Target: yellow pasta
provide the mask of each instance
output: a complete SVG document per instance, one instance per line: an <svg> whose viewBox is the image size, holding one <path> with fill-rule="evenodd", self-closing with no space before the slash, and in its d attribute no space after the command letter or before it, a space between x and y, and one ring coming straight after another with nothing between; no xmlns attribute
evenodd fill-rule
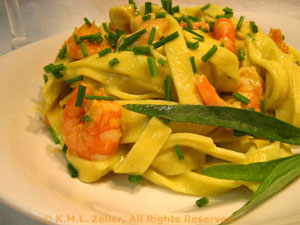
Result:
<svg viewBox="0 0 300 225"><path fill-rule="evenodd" d="M201 170L213 165L237 163L244 164L267 161L292 155L290 146L276 141L272 142L243 134L239 136L231 129L200 124L171 121L160 118L147 116L126 110L123 106L129 104L175 105L185 104L226 106L258 111L266 113L296 126L300 126L300 67L296 63L300 58L300 54L290 46L259 29L255 32L248 21L244 21L237 32L238 19L216 4L186 8L181 8L178 12L170 13L170 9L152 3L150 12L144 5L136 10L133 4L113 7L110 11L110 22L97 26L95 22L85 23L75 31L65 42L54 63L45 67L46 82L42 90L44 99L41 114L46 125L52 127L64 150L68 149L65 156L82 182L97 182L108 173L126 174L132 177L142 177L153 183L181 193L200 196L216 196L241 186L247 186L251 191L256 191L261 182L241 181L218 179L202 175ZM236 94L242 95L249 101L244 102L236 98ZM276 29L277 34L282 36L281 32ZM267 108L264 112L263 102ZM194 66L191 59L195 60Z"/></svg>

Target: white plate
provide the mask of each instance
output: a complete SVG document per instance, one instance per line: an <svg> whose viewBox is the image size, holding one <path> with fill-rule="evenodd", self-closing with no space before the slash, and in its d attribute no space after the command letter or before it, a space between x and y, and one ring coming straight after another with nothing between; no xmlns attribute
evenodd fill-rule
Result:
<svg viewBox="0 0 300 225"><path fill-rule="evenodd" d="M0 169L1 184L0 189L0 199L10 206L28 215L40 220L48 220L53 223L80 224L94 224L121 224L214 224L228 216L248 200L251 193L245 189L239 189L228 194L212 199L210 204L206 207L201 209L197 208L194 203L197 197L183 195L155 186L146 181L141 185L135 185L127 182L127 176L117 175L108 175L98 183L92 184L85 184L76 179L70 178L66 168L66 161L63 154L57 150L51 139L48 132L40 121L35 105L40 96L41 87L43 83L42 74L42 67L52 61L67 35L61 35L35 43L10 53L0 58L1 77L0 90L1 117L0 138L1 147L0 156L1 160ZM285 189L238 220L235 224L273 224L300 224L300 179L298 179ZM296 49L300 50L299 31L294 28L300 27L300 22L286 17L258 15L244 13L248 18L254 19L260 27L267 31L270 26L280 27L283 31L289 44L293 45ZM119 222L115 221L116 217L120 218Z"/></svg>

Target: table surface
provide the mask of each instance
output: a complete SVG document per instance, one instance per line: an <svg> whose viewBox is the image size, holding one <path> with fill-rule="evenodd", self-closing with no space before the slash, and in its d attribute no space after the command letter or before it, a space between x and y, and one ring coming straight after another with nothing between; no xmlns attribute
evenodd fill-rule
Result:
<svg viewBox="0 0 300 225"><path fill-rule="evenodd" d="M87 0L83 1L79 0L19 0L21 11L29 44L55 35L60 33L71 32L75 26L80 26L83 22L83 18L86 17L99 23L106 20L107 21L109 17L107 9L114 5L127 4L127 0L119 1L121 0ZM300 20L300 1L296 0L274 1L275 0L259 1L231 0L226 2L226 6L230 7L234 6L234 10L241 11L271 13L279 13L295 19ZM1 203L0 204L0 225L38 225L43 223L31 219L12 209ZM5 9L3 0L0 0L0 25L1 29L0 42L0 56L12 51L11 44L11 34L7 16ZM192 0L184 1L174 0L174 5L183 2L188 5L196 5ZM215 2L225 7L223 0L212 0L208 2ZM209 1L199 1L200 6L205 4ZM141 5L143 1L137 0L138 5ZM152 2L161 2L158 0L152 0ZM236 6L237 2L243 3Z"/></svg>

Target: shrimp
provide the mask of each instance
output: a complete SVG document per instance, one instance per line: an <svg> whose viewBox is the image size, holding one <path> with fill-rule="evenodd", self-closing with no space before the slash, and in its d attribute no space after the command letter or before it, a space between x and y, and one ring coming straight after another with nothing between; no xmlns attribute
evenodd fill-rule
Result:
<svg viewBox="0 0 300 225"><path fill-rule="evenodd" d="M210 29L209 24L205 22L194 22L196 23L192 23L193 28L196 30L200 29L198 28L200 27L205 30L209 31ZM189 28L187 24L188 23L181 23L180 25L183 27Z"/></svg>
<svg viewBox="0 0 300 225"><path fill-rule="evenodd" d="M142 21L142 17L140 16L136 17L135 22L136 24L134 25L138 26L138 29L135 33L141 30L146 29L146 33L143 34L136 42L132 44L132 47L138 46L142 46L148 44L148 42L152 28L153 27L157 28L156 29L155 35L153 40L154 42L162 38L164 35L169 25L168 21L164 18L161 18L155 19L155 14L150 12L151 18L150 20Z"/></svg>
<svg viewBox="0 0 300 225"><path fill-rule="evenodd" d="M217 20L216 20L213 27L213 32L215 39L216 39L225 45L226 48L231 51L234 52L235 48L235 29L231 20L227 18L221 18Z"/></svg>
<svg viewBox="0 0 300 225"><path fill-rule="evenodd" d="M76 88L73 92L69 100L66 104L63 114L62 129L63 136L65 143L68 147L68 151L72 154L84 159L91 160L95 160L99 159L103 156L112 155L117 151L121 136L122 136L121 111L121 107L118 102L114 101L98 100L86 100L85 98L81 107L74 106L77 98L78 88ZM100 89L94 94L102 96L105 95L104 89ZM90 94L92 93L90 85L84 85L86 88L86 94ZM90 122L82 121L83 116L88 116L91 120Z"/></svg>
<svg viewBox="0 0 300 225"><path fill-rule="evenodd" d="M255 67L242 67L240 70L240 83L235 92L242 94L250 100L250 102L248 105L236 104L232 104L228 103L219 96L215 89L212 85L208 80L206 76L202 75L198 77L196 84L197 90L200 97L204 105L227 106L242 108L249 108L253 107L257 111L261 111L260 101L263 99L264 83L262 79L256 71Z"/></svg>
<svg viewBox="0 0 300 225"><path fill-rule="evenodd" d="M283 40L283 36L280 29L275 29L271 28L269 34L269 35L273 40L281 51L287 54L289 53L289 47L285 44Z"/></svg>
<svg viewBox="0 0 300 225"><path fill-rule="evenodd" d="M75 28L75 30L70 38L65 42L65 45L67 45L67 52L69 56L76 60L84 58L81 45L76 43L73 37L73 35L77 35L80 39L81 36L89 35L92 35L98 32L102 33L101 32L101 29L93 22L91 26L89 26L85 23L79 28ZM103 49L110 47L109 45L102 42L103 43L89 42L88 40L84 40L88 55L92 55L97 53Z"/></svg>

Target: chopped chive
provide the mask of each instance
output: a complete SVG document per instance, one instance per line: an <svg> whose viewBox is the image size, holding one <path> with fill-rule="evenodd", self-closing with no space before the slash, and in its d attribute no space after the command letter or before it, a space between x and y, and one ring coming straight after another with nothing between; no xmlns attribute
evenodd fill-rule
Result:
<svg viewBox="0 0 300 225"><path fill-rule="evenodd" d="M125 34L125 31L121 29L116 29L116 32L115 30L117 37L117 39L121 36Z"/></svg>
<svg viewBox="0 0 300 225"><path fill-rule="evenodd" d="M215 22L209 22L209 28L210 30L208 31L212 32L213 31L214 23Z"/></svg>
<svg viewBox="0 0 300 225"><path fill-rule="evenodd" d="M79 84L78 89L76 101L75 106L79 107L83 107L82 106L83 103L86 90L86 87Z"/></svg>
<svg viewBox="0 0 300 225"><path fill-rule="evenodd" d="M208 204L209 202L208 196L207 198L206 196L201 198L197 200L196 199L196 204L198 207L202 207Z"/></svg>
<svg viewBox="0 0 300 225"><path fill-rule="evenodd" d="M81 42L78 37L78 35L74 34L73 36L73 40L74 39L76 44L80 44Z"/></svg>
<svg viewBox="0 0 300 225"><path fill-rule="evenodd" d="M155 36L156 30L156 28L154 27L152 27L148 42L148 43L150 46L153 42Z"/></svg>
<svg viewBox="0 0 300 225"><path fill-rule="evenodd" d="M192 38L200 42L204 42L204 36L203 38L196 37L194 37Z"/></svg>
<svg viewBox="0 0 300 225"><path fill-rule="evenodd" d="M158 75L156 64L155 59L154 57L149 57L147 58L148 66L150 71L151 77L157 77Z"/></svg>
<svg viewBox="0 0 300 225"><path fill-rule="evenodd" d="M283 34L282 36L282 40L285 40L285 36Z"/></svg>
<svg viewBox="0 0 300 225"><path fill-rule="evenodd" d="M143 180L143 177L140 175L129 175L128 178L129 182L137 183L141 184Z"/></svg>
<svg viewBox="0 0 300 225"><path fill-rule="evenodd" d="M195 57L193 55L191 58L190 56L191 66L192 64L193 73L196 74L197 73L197 69L195 61Z"/></svg>
<svg viewBox="0 0 300 225"><path fill-rule="evenodd" d="M225 47L225 44L223 43L220 44L221 47Z"/></svg>
<svg viewBox="0 0 300 225"><path fill-rule="evenodd" d="M253 33L257 33L258 31L258 27L256 25L254 21L250 21L250 25Z"/></svg>
<svg viewBox="0 0 300 225"><path fill-rule="evenodd" d="M120 50L123 50L138 39L139 39L142 34L146 33L146 29L142 29L144 30L141 30L137 32L126 38L125 38L124 42L122 46L120 46Z"/></svg>
<svg viewBox="0 0 300 225"><path fill-rule="evenodd" d="M217 50L218 49L216 45L213 45L211 49L204 55L202 57L202 62L207 62L207 61Z"/></svg>
<svg viewBox="0 0 300 225"><path fill-rule="evenodd" d="M59 52L58 56L60 59L64 59L67 52L67 45L64 45L63 47Z"/></svg>
<svg viewBox="0 0 300 225"><path fill-rule="evenodd" d="M164 12L156 12L155 15L156 20L157 19L161 18L165 18L166 17L166 13Z"/></svg>
<svg viewBox="0 0 300 225"><path fill-rule="evenodd" d="M44 83L46 84L48 80L48 75L47 74L43 74Z"/></svg>
<svg viewBox="0 0 300 225"><path fill-rule="evenodd" d="M244 16L240 16L238 23L236 27L236 30L239 31L242 25L245 18Z"/></svg>
<svg viewBox="0 0 300 225"><path fill-rule="evenodd" d="M83 80L84 76L83 78L83 75L80 75L73 78L69 79L66 80L67 85L68 84L69 84L79 81Z"/></svg>
<svg viewBox="0 0 300 225"><path fill-rule="evenodd" d="M144 21L152 19L151 18L151 14L147 14L147 15L142 16L142 20Z"/></svg>
<svg viewBox="0 0 300 225"><path fill-rule="evenodd" d="M129 0L129 4L132 4L134 7L134 9L137 9L136 2L135 4L134 0Z"/></svg>
<svg viewBox="0 0 300 225"><path fill-rule="evenodd" d="M71 163L68 163L67 167L70 175L71 175L72 178L74 178L78 177L78 172L73 166Z"/></svg>
<svg viewBox="0 0 300 225"><path fill-rule="evenodd" d="M162 58L159 58L158 61L159 64L164 67L166 64L167 66L167 61Z"/></svg>
<svg viewBox="0 0 300 225"><path fill-rule="evenodd" d="M233 12L232 8L226 7L222 9L225 13L226 14L233 14Z"/></svg>
<svg viewBox="0 0 300 225"><path fill-rule="evenodd" d="M98 56L101 57L106 55L110 53L111 53L111 48L106 48L104 49L99 52L98 51Z"/></svg>
<svg viewBox="0 0 300 225"><path fill-rule="evenodd" d="M200 30L205 33L208 33L208 30L203 28L200 26L199 25L198 30Z"/></svg>
<svg viewBox="0 0 300 225"><path fill-rule="evenodd" d="M64 76L61 72L61 71L66 69L67 68L63 65L65 64L59 64L55 65L51 63L49 64L48 65L44 67L44 71L48 73L51 73L58 79L62 78Z"/></svg>
<svg viewBox="0 0 300 225"><path fill-rule="evenodd" d="M177 156L179 160L183 160L184 158L184 157L181 150L179 145L175 145L177 146L174 146L174 150L176 151Z"/></svg>
<svg viewBox="0 0 300 225"><path fill-rule="evenodd" d="M238 51L238 59L241 61L245 59L245 50L241 49Z"/></svg>
<svg viewBox="0 0 300 225"><path fill-rule="evenodd" d="M234 92L233 97L242 103L242 104L247 105L250 103L250 99L249 99L243 95L239 93L235 93Z"/></svg>
<svg viewBox="0 0 300 225"><path fill-rule="evenodd" d="M116 99L112 96L105 96L91 95L87 95L84 97L88 100L103 100L112 101Z"/></svg>
<svg viewBox="0 0 300 225"><path fill-rule="evenodd" d="M145 2L145 12L144 13L145 15L152 12L152 3L150 2Z"/></svg>
<svg viewBox="0 0 300 225"><path fill-rule="evenodd" d="M247 33L247 34L251 41L255 40L254 36L250 33Z"/></svg>
<svg viewBox="0 0 300 225"><path fill-rule="evenodd" d="M207 4L202 7L201 6L201 11L204 11L210 7L212 5L209 3Z"/></svg>
<svg viewBox="0 0 300 225"><path fill-rule="evenodd" d="M78 39L82 40L80 41L87 40L92 43L95 42L99 44L103 41L103 39L100 32L96 32L95 34L89 35L80 36L80 38Z"/></svg>
<svg viewBox="0 0 300 225"><path fill-rule="evenodd" d="M230 19L233 15L233 13L228 13L230 14L217 15L216 18L217 19L223 18L227 18Z"/></svg>
<svg viewBox="0 0 300 225"><path fill-rule="evenodd" d="M300 63L298 59L296 62L296 63L299 67L300 65Z"/></svg>
<svg viewBox="0 0 300 225"><path fill-rule="evenodd" d="M87 115L83 116L80 120L80 121L85 122L90 122L91 121L91 117Z"/></svg>
<svg viewBox="0 0 300 225"><path fill-rule="evenodd" d="M151 53L150 48L149 46L137 46L135 47L134 47L133 51L135 55L144 55L149 54Z"/></svg>
<svg viewBox="0 0 300 225"><path fill-rule="evenodd" d="M83 40L80 44L81 46L82 52L84 57L87 57L88 55L88 54L85 43L84 42Z"/></svg>
<svg viewBox="0 0 300 225"><path fill-rule="evenodd" d="M191 49L195 49L199 48L199 42L198 41L194 42L188 42L190 41L186 42L188 48Z"/></svg>
<svg viewBox="0 0 300 225"><path fill-rule="evenodd" d="M113 59L109 61L110 68L111 67L112 67L120 63L120 62L117 58L113 58Z"/></svg>
<svg viewBox="0 0 300 225"><path fill-rule="evenodd" d="M161 0L162 6L168 13L172 15L172 0Z"/></svg>
<svg viewBox="0 0 300 225"><path fill-rule="evenodd" d="M177 13L179 13L180 9L180 7L178 5L172 8L172 14Z"/></svg>
<svg viewBox="0 0 300 225"><path fill-rule="evenodd" d="M201 39L203 39L204 42L204 36L201 35L196 32L189 29L185 27L182 29L184 30L195 35Z"/></svg>
<svg viewBox="0 0 300 225"><path fill-rule="evenodd" d="M261 111L262 113L266 113L265 101L263 100L260 101Z"/></svg>
<svg viewBox="0 0 300 225"><path fill-rule="evenodd" d="M187 17L183 16L183 21L186 22L187 25L190 30L193 30L194 28L191 22Z"/></svg>
<svg viewBox="0 0 300 225"><path fill-rule="evenodd" d="M89 27L93 25L91 23L85 16L84 20L85 22Z"/></svg>
<svg viewBox="0 0 300 225"><path fill-rule="evenodd" d="M49 126L48 129L50 132L55 144L59 144L60 142L60 141L55 132L53 128L54 127Z"/></svg>
<svg viewBox="0 0 300 225"><path fill-rule="evenodd" d="M108 27L107 24L108 23L102 23L102 25L106 33L109 33L110 32Z"/></svg>
<svg viewBox="0 0 300 225"><path fill-rule="evenodd" d="M167 75L165 81L164 80L165 88L165 93L166 99L167 101L171 101L171 76L169 75Z"/></svg>
<svg viewBox="0 0 300 225"><path fill-rule="evenodd" d="M179 33L177 31L173 33L162 39L158 41L153 44L154 49L156 49L170 41L171 41L176 38L179 37Z"/></svg>
<svg viewBox="0 0 300 225"><path fill-rule="evenodd" d="M62 149L63 153L66 153L68 148L66 144L64 144Z"/></svg>
<svg viewBox="0 0 300 225"><path fill-rule="evenodd" d="M189 15L188 18L193 21L195 22L199 22L200 20L200 18L192 16Z"/></svg>

